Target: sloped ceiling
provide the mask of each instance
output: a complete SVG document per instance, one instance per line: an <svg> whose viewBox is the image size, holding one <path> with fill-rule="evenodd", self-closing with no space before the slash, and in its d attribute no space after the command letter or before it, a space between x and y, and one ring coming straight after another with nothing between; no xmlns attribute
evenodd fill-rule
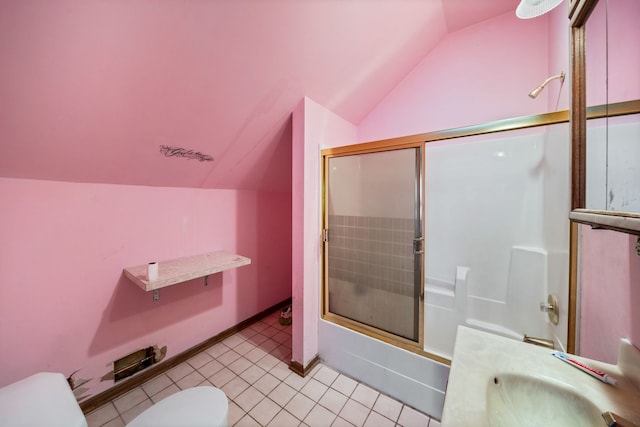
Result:
<svg viewBox="0 0 640 427"><path fill-rule="evenodd" d="M79 182L288 191L290 187L291 112L305 95L356 124L448 33L515 9L519 0L166 0L7 0L0 2L0 176ZM164 145L212 156L213 161L164 156L159 149Z"/></svg>

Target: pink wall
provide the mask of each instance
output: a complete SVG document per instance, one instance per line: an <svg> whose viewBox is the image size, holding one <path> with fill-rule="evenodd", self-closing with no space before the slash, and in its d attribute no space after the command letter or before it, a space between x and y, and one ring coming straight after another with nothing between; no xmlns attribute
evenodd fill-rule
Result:
<svg viewBox="0 0 640 427"><path fill-rule="evenodd" d="M91 395L113 385L96 379L110 371L109 362L148 345L167 346L170 357L289 297L291 290L290 240L291 210L290 193L148 187L76 183L0 178L0 199L4 203L0 215L0 346L2 353L1 386L38 371L57 371L68 374L79 368L78 378L94 378L88 385ZM212 275L206 288L200 279L160 290L160 302L153 303L151 293L145 293L122 275L122 268L147 262L199 254L216 250L227 250L252 258L252 265Z"/></svg>
<svg viewBox="0 0 640 427"><path fill-rule="evenodd" d="M559 81L555 81L549 84L543 92L550 91L547 95L547 111L557 111L570 109L571 95L571 74L569 58L570 58L570 35L568 14L569 2L564 2L547 15L549 20L547 45L548 53L548 76L555 75L565 70L565 80L563 85L561 86Z"/></svg>
<svg viewBox="0 0 640 427"><path fill-rule="evenodd" d="M537 19L525 20L517 19L513 11L447 35L441 41L373 111L358 126L358 141L375 140L482 123L495 120L547 112L550 99L557 100L561 93L559 82L551 83L534 101L526 95L550 75L559 73L561 68L567 71L568 57L563 57L564 65L554 60L554 70L549 69L549 15ZM568 97L570 90L567 84L562 91L562 97ZM557 44L569 43L565 32ZM564 8L557 8L557 13L562 13ZM562 46L560 52L566 52L567 48ZM560 23L566 29L565 21Z"/></svg>
<svg viewBox="0 0 640 427"><path fill-rule="evenodd" d="M580 355L610 363L616 363L617 359L618 342L620 338L629 338L634 344L640 343L640 268L640 256L635 254L635 245L637 237L612 231L594 230L587 226L581 226L581 307L582 313L580 325Z"/></svg>
<svg viewBox="0 0 640 427"><path fill-rule="evenodd" d="M292 270L293 291L292 292L294 313L303 313L300 317L294 319L292 332L292 360L300 363L305 367L318 353L318 328L320 301L320 289L321 271L320 267L321 253L320 231L321 225L321 149L352 144L356 142L356 127L310 99L305 97L293 113L293 129L292 152L293 163L292 184L293 203L292 210L292 225L293 229L292 242L293 261Z"/></svg>

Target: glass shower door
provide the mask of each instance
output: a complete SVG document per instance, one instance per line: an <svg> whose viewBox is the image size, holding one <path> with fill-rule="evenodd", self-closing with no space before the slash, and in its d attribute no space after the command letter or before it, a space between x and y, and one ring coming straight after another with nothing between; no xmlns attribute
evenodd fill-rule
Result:
<svg viewBox="0 0 640 427"><path fill-rule="evenodd" d="M325 165L327 181L325 188L325 311L353 323L365 325L365 329L371 329L419 343L422 335L423 260L422 235L422 147L327 158Z"/></svg>

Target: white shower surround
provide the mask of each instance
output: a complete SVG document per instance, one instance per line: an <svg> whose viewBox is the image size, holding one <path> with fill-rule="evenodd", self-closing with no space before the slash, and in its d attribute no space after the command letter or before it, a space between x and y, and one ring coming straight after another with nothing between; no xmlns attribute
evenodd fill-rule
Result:
<svg viewBox="0 0 640 427"><path fill-rule="evenodd" d="M561 126L511 132L507 135L475 137L482 140L427 144L426 161L426 211L425 350L448 358L452 355L457 325L465 325L515 339L522 339L524 334L552 339L562 347L566 345L567 315L562 316L558 327L549 323L545 314L539 311L540 302L546 301L547 294L565 292L568 273L568 221L569 201L568 147L566 127ZM559 295L563 315L567 312L566 295ZM559 233L564 236L550 236L549 233Z"/></svg>

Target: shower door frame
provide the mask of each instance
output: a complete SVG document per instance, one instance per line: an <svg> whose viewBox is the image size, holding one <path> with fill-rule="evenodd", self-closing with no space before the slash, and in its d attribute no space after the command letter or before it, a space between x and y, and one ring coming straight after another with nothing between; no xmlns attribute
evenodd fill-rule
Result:
<svg viewBox="0 0 640 427"><path fill-rule="evenodd" d="M425 225L424 210L425 148L424 141L415 141L399 144L395 143L390 145L383 141L378 142L326 149L322 151L322 200L321 227L323 231L322 244L322 281L321 314L322 318L336 324L356 331L410 351L427 355L444 363L449 362L436 355L424 353L424 267L425 263L424 246L424 229ZM329 218L327 199L329 172L329 159L338 157L394 151L403 149L418 149L416 164L416 185L414 197L417 200L415 204L415 219L414 240L421 243L417 251L414 245L414 273L420 277L414 278L414 283L418 283L419 291L417 304L418 308L418 337L417 341L402 337L376 327L359 322L329 311L329 289L328 282L329 262L327 238L325 231L329 229Z"/></svg>
<svg viewBox="0 0 640 427"><path fill-rule="evenodd" d="M406 136L321 150L322 161L321 218L321 230L327 229L328 221L326 202L328 156L365 153L423 146L423 170L425 166L426 149L425 144L464 137L497 133L514 130L566 123L571 122L568 109L547 113L504 119L486 123ZM381 340L447 365L451 363L450 359L425 351L422 347L424 339L424 321L421 319L421 344L369 328L359 323L328 312L328 291L325 280L328 276L327 245L322 244L321 269L321 318L347 328ZM577 226L574 222L570 227L569 246L568 304L567 311L567 350L570 354L575 352L577 341L577 263ZM426 220L423 207L422 221L423 233ZM425 196L424 180L422 187L424 201ZM424 276L423 278L422 292L424 296ZM424 255L422 269L424 274ZM424 308L421 313L424 317Z"/></svg>

